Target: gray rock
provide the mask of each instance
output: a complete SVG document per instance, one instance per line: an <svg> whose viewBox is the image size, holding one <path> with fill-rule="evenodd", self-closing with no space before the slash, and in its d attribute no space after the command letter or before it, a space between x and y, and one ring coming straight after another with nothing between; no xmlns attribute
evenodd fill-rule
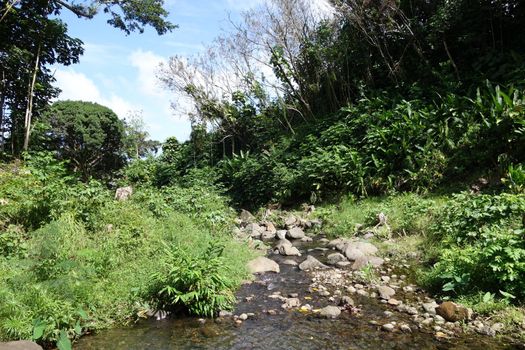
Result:
<svg viewBox="0 0 525 350"><path fill-rule="evenodd" d="M301 239L306 236L305 235L304 231L300 228L298 227L294 227L287 231L287 237L293 239Z"/></svg>
<svg viewBox="0 0 525 350"><path fill-rule="evenodd" d="M248 268L251 273L257 273L272 272L279 273L280 271L279 265L274 261L265 257L262 257L262 256L252 260L247 264Z"/></svg>
<svg viewBox="0 0 525 350"><path fill-rule="evenodd" d="M352 269L355 270L360 270L368 265L370 265L374 267L378 267L382 265L385 261L381 258L373 256L365 256L356 260L352 265Z"/></svg>
<svg viewBox="0 0 525 350"><path fill-rule="evenodd" d="M299 269L304 270L312 270L316 268L327 268L327 266L323 264L318 260L312 256L309 255L300 265L299 263Z"/></svg>
<svg viewBox="0 0 525 350"><path fill-rule="evenodd" d="M395 295L395 291L393 288L386 286L382 285L377 288L377 290L381 299L389 300L390 299Z"/></svg>
<svg viewBox="0 0 525 350"><path fill-rule="evenodd" d="M281 264L293 266L297 266L298 264L295 260L289 259L287 259L281 262L283 263Z"/></svg>
<svg viewBox="0 0 525 350"><path fill-rule="evenodd" d="M326 306L320 310L320 316L327 318L337 318L341 313L341 309L340 311L339 307L333 306Z"/></svg>
<svg viewBox="0 0 525 350"><path fill-rule="evenodd" d="M343 252L344 251L347 244L350 243L350 240L343 238L339 238L333 240L328 243L328 247L330 248L334 248L338 250Z"/></svg>
<svg viewBox="0 0 525 350"><path fill-rule="evenodd" d="M265 230L264 228L255 223L251 223L247 225L244 230L251 238L258 239L260 238L262 234Z"/></svg>
<svg viewBox="0 0 525 350"><path fill-rule="evenodd" d="M117 188L117 189L115 193L115 199L119 201L125 201L129 199L132 196L133 192L133 188L130 186L125 187Z"/></svg>
<svg viewBox="0 0 525 350"><path fill-rule="evenodd" d="M340 253L332 253L327 256L327 263L330 265L334 265L338 263L338 262L347 261L345 257L345 256Z"/></svg>
<svg viewBox="0 0 525 350"><path fill-rule="evenodd" d="M346 267L352 264L351 262L347 261L339 261L341 262L337 262L336 265L337 267L342 268Z"/></svg>
<svg viewBox="0 0 525 350"><path fill-rule="evenodd" d="M347 296L342 296L339 305L342 306L353 306L355 305L354 301L351 297Z"/></svg>
<svg viewBox="0 0 525 350"><path fill-rule="evenodd" d="M377 253L379 249L372 244L367 242L351 242L347 244L346 249L347 250L350 248L354 248L360 251L365 255L373 255Z"/></svg>
<svg viewBox="0 0 525 350"><path fill-rule="evenodd" d="M294 225L297 221L297 218L291 215L289 216L285 219L285 224L286 226L290 226Z"/></svg>
<svg viewBox="0 0 525 350"><path fill-rule="evenodd" d="M381 329L385 331L392 332L394 331L395 327L393 324L389 323L382 325Z"/></svg>
<svg viewBox="0 0 525 350"><path fill-rule="evenodd" d="M264 223L265 228L266 226L266 231L273 234L274 235L276 234L277 230L275 226L272 222L267 221L267 222Z"/></svg>
<svg viewBox="0 0 525 350"><path fill-rule="evenodd" d="M249 211L242 209L240 214L239 216L241 220L241 222L246 224L255 221L255 218Z"/></svg>
<svg viewBox="0 0 525 350"><path fill-rule="evenodd" d="M306 236L300 239L302 240L300 241L308 243L313 241L313 238L309 237L310 236ZM319 248L317 249L321 249L323 248Z"/></svg>
<svg viewBox="0 0 525 350"><path fill-rule="evenodd" d="M423 303L422 306L425 312L430 313L428 314L434 315L436 314L436 310L435 310L438 305L435 301L430 301L432 302Z"/></svg>
<svg viewBox="0 0 525 350"><path fill-rule="evenodd" d="M266 240L274 239L276 235L275 232L267 231L265 231L260 235L261 239Z"/></svg>
<svg viewBox="0 0 525 350"><path fill-rule="evenodd" d="M238 319L242 320L243 321L247 320L248 319L248 315L245 313L241 313L243 314L239 315Z"/></svg>
<svg viewBox="0 0 525 350"><path fill-rule="evenodd" d="M411 327L410 326L406 324L402 324L400 327L401 331L408 333L411 333L412 331Z"/></svg>
<svg viewBox="0 0 525 350"><path fill-rule="evenodd" d="M365 257L365 254L360 250L356 248L351 246L347 246L344 252L346 257L350 260L353 261L354 261L360 258Z"/></svg>
<svg viewBox="0 0 525 350"><path fill-rule="evenodd" d="M24 340L20 340L18 341L14 341L3 343L0 342L0 350L42 350L41 346L33 342Z"/></svg>
<svg viewBox="0 0 525 350"><path fill-rule="evenodd" d="M286 239L286 236L287 230L278 230L276 233L276 235L277 239L281 240Z"/></svg>
<svg viewBox="0 0 525 350"><path fill-rule="evenodd" d="M301 254L298 248L292 246L284 245L279 250L280 254L286 256L301 256Z"/></svg>
<svg viewBox="0 0 525 350"><path fill-rule="evenodd" d="M289 298L285 299L285 303L280 306L285 309L290 309L295 307L299 307L301 304L300 300L297 298Z"/></svg>
<svg viewBox="0 0 525 350"><path fill-rule="evenodd" d="M233 315L232 312L224 310L220 310L219 313L219 317L231 317Z"/></svg>

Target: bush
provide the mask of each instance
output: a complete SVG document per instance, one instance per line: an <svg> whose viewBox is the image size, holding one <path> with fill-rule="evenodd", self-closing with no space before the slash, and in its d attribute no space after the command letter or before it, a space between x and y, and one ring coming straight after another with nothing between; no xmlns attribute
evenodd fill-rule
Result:
<svg viewBox="0 0 525 350"><path fill-rule="evenodd" d="M492 196L488 195L472 195L463 193L453 196L452 200L446 204L431 228L431 240L440 244L441 248L436 258L437 262L426 276L426 282L434 287L441 287L444 292L453 292L461 294L468 294L480 292L510 293L521 298L525 296L525 232L523 220L525 211L525 195L504 194Z"/></svg>

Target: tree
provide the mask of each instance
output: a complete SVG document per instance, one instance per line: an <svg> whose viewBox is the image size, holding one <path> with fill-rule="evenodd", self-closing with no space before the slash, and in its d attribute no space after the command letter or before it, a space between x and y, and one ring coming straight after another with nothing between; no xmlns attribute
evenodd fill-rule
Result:
<svg viewBox="0 0 525 350"><path fill-rule="evenodd" d="M5 151L6 140L11 146L11 153L16 156L23 150L27 150L34 119L53 97L57 96L59 91L51 85L56 81L48 67L56 63L66 65L77 63L83 51L82 41L68 36L66 24L58 18L62 11L70 11L82 18L92 18L101 11L109 15L108 24L122 30L127 34L136 31L143 32L146 26L152 26L160 36L177 27L165 19L169 13L163 8L164 0L88 0L80 3L69 0L0 0L0 64L0 148Z"/></svg>
<svg viewBox="0 0 525 350"><path fill-rule="evenodd" d="M88 180L91 176L102 177L109 175L112 171L117 170L125 164L124 153L124 124L113 111L108 108L95 103L78 101L58 101L46 110L42 120L47 126L44 130L47 149L56 152L59 159L68 160L73 170L81 175L84 180Z"/></svg>
<svg viewBox="0 0 525 350"><path fill-rule="evenodd" d="M125 140L124 140L127 156L130 159L138 159L143 158L149 155L157 153L161 145L159 141L149 139L149 134L145 129L145 125L142 116L142 111L129 112L125 122Z"/></svg>

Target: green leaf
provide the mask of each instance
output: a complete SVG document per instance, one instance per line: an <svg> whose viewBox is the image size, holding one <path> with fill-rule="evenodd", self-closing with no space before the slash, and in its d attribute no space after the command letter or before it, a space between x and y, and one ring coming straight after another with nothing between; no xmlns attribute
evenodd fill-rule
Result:
<svg viewBox="0 0 525 350"><path fill-rule="evenodd" d="M47 324L39 319L38 319L34 321L33 333L32 338L33 340L37 340L41 338L43 336L43 332L44 332L47 326Z"/></svg>
<svg viewBox="0 0 525 350"><path fill-rule="evenodd" d="M59 339L56 344L58 349L61 350L72 350L72 345L70 340L66 332L67 331L61 330Z"/></svg>

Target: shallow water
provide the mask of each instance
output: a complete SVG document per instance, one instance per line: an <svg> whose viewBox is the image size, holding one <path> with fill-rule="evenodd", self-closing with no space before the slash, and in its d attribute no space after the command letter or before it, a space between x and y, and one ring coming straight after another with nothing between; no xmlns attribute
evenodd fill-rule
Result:
<svg viewBox="0 0 525 350"><path fill-rule="evenodd" d="M141 322L133 326L103 331L96 335L83 337L74 348L79 350L200 349L451 349L517 349L521 348L502 339L497 339L475 334L465 334L452 339L438 340L431 329L417 329L410 316L397 312L387 319L382 312L394 309L374 299L352 295L361 312L355 313L343 312L340 317L334 320L321 319L315 315L281 309L282 300L267 298L274 292L279 290L284 297L289 293L298 293L302 303L308 303L317 309L332 304L328 299L308 292L311 277L308 273L300 271L295 267L281 264L281 274L263 274L253 283L243 286L237 295L239 301L234 314L249 313L256 314L237 326L232 319L207 320L203 324L196 318L175 318L158 321L150 320ZM413 329L413 333L404 333L398 330L393 333L382 331L380 325L392 321L408 323ZM325 253L317 251L310 253L322 259ZM274 315L268 314L267 310L274 310L278 313ZM284 257L274 256L275 261L282 261ZM379 325L370 324L371 319L378 321ZM302 252L310 246L303 244ZM304 261L305 254L296 261Z"/></svg>

